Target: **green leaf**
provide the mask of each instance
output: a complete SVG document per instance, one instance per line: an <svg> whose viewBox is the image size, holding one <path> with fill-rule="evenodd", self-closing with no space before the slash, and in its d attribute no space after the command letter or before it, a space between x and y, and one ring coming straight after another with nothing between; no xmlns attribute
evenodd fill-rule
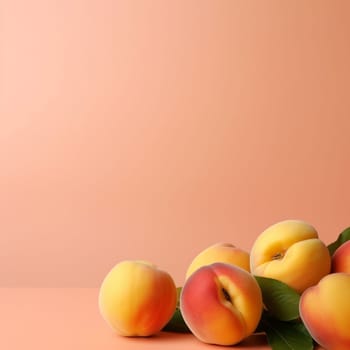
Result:
<svg viewBox="0 0 350 350"><path fill-rule="evenodd" d="M176 308L176 309L172 317L162 330L163 331L173 332L180 333L190 333L190 329L187 326L182 316L181 312L179 308Z"/></svg>
<svg viewBox="0 0 350 350"><path fill-rule="evenodd" d="M327 246L331 256L334 254L335 250L347 241L350 240L350 227L348 227L340 233L336 241Z"/></svg>
<svg viewBox="0 0 350 350"><path fill-rule="evenodd" d="M173 332L180 333L189 333L190 331L183 318L180 309L180 296L182 288L183 287L178 287L177 290L177 302L176 309L172 317L162 330L163 331Z"/></svg>
<svg viewBox="0 0 350 350"><path fill-rule="evenodd" d="M264 314L259 326L263 329L266 334L268 342L272 349L273 350L310 350L314 349L314 343L312 338L305 327L301 322L288 322L276 320L266 316Z"/></svg>
<svg viewBox="0 0 350 350"><path fill-rule="evenodd" d="M283 321L288 321L300 318L299 317L299 303L300 295L293 289L284 283L275 279L257 276L255 277L261 289L263 298L263 302L267 310L277 319Z"/></svg>

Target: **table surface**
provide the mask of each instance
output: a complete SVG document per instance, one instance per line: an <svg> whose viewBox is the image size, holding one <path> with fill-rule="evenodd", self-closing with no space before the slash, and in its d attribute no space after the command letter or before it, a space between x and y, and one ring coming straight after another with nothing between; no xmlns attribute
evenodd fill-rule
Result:
<svg viewBox="0 0 350 350"><path fill-rule="evenodd" d="M119 336L107 325L100 315L97 305L98 289L90 288L1 288L0 293L0 349L12 350L27 349L47 349L54 350L58 349L111 350L121 349L126 350L152 349L173 350L219 349L225 348L201 343L191 334L185 334L162 332L155 336L146 338L127 338ZM262 350L270 349L264 335L254 335L233 348L238 349L257 349Z"/></svg>

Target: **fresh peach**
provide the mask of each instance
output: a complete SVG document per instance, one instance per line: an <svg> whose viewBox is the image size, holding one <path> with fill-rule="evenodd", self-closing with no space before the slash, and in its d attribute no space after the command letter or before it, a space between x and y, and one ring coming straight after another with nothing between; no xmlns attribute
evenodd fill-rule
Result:
<svg viewBox="0 0 350 350"><path fill-rule="evenodd" d="M219 262L235 265L244 269L249 272L250 270L250 260L249 253L229 243L217 243L210 246L199 253L192 261L187 270L186 275L186 279L195 271L199 269L200 267L214 263Z"/></svg>
<svg viewBox="0 0 350 350"><path fill-rule="evenodd" d="M349 330L350 314L350 274L342 273L334 273L326 276L316 285L305 290L301 297L299 307L301 319L315 341L328 350L350 350L350 334Z"/></svg>
<svg viewBox="0 0 350 350"><path fill-rule="evenodd" d="M177 298L176 287L172 278L167 272L160 270L150 263L141 261L122 261L113 267L102 282L99 293L99 308L102 315L109 325L117 331L120 335L129 336L147 336L152 335L160 331L170 319L175 311Z"/></svg>
<svg viewBox="0 0 350 350"><path fill-rule="evenodd" d="M343 272L350 273L350 241L347 241L337 248L332 257L332 272Z"/></svg>
<svg viewBox="0 0 350 350"><path fill-rule="evenodd" d="M261 291L257 282L250 273L236 266L224 263L215 263L200 268L191 275L186 281L181 293L180 300L180 310L187 325L194 335L200 340L206 343L221 345L232 345L239 342L254 332L261 317L263 307Z"/></svg>
<svg viewBox="0 0 350 350"><path fill-rule="evenodd" d="M252 274L259 276L277 279L285 283L300 293L309 287L318 283L320 279L329 273L331 268L331 258L328 250L325 244L318 238L318 234L315 228L306 222L298 220L286 220L277 223L269 227L258 236L254 243L250 253L250 266Z"/></svg>

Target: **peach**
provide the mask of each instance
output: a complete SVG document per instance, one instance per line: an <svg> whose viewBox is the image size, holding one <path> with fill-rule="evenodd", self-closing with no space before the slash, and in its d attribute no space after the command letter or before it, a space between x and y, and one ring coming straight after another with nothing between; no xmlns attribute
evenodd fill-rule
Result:
<svg viewBox="0 0 350 350"><path fill-rule="evenodd" d="M314 227L304 221L298 220L287 220L276 223L264 230L257 238L254 243L250 253L250 267L253 275L277 279L285 283L300 293L309 287L318 283L320 279L330 272L331 264L331 258L328 250L325 244L318 238L318 234Z"/></svg>
<svg viewBox="0 0 350 350"><path fill-rule="evenodd" d="M332 272L341 272L350 273L350 241L347 241L337 248L332 257Z"/></svg>
<svg viewBox="0 0 350 350"><path fill-rule="evenodd" d="M334 273L326 276L316 285L305 290L300 299L299 309L301 318L304 324L315 341L328 350L346 350L350 349L350 334L349 330L350 314L350 275L345 273Z"/></svg>
<svg viewBox="0 0 350 350"><path fill-rule="evenodd" d="M172 278L167 272L160 270L155 266L150 263L142 261L130 261L126 260L121 262L114 266L104 279L100 288L99 295L99 308L102 315L109 325L117 331L120 335L127 336L147 336L152 335L160 331L170 319L175 311L177 299L177 293L175 284Z"/></svg>
<svg viewBox="0 0 350 350"><path fill-rule="evenodd" d="M215 263L200 268L191 275L186 281L180 296L180 309L185 322L193 334L200 340L206 343L221 345L234 345L253 333L261 317L263 306L261 291L257 282L253 276L248 272L236 266L224 263Z"/></svg>
<svg viewBox="0 0 350 350"><path fill-rule="evenodd" d="M250 260L249 253L229 243L217 243L210 246L199 253L192 261L187 270L186 275L186 279L195 271L199 269L200 267L214 263L219 262L232 264L242 268L249 272L250 272Z"/></svg>

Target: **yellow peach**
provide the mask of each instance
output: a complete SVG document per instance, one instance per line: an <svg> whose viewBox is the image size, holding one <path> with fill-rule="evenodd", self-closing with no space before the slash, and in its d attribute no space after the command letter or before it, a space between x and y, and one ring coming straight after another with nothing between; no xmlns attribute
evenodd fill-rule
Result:
<svg viewBox="0 0 350 350"><path fill-rule="evenodd" d="M347 241L337 248L332 257L332 272L343 272L350 273L350 241Z"/></svg>
<svg viewBox="0 0 350 350"><path fill-rule="evenodd" d="M215 263L200 268L191 275L186 281L181 293L180 300L180 310L187 325L193 334L200 340L206 343L221 345L232 345L237 343L252 334L255 330L261 317L263 307L261 291L257 282L253 276L248 272L236 266L224 263Z"/></svg>
<svg viewBox="0 0 350 350"><path fill-rule="evenodd" d="M326 276L316 285L305 290L300 299L299 309L301 318L304 324L315 341L328 350L350 350L350 334L349 330L350 314L350 274L342 273L334 273Z"/></svg>
<svg viewBox="0 0 350 350"><path fill-rule="evenodd" d="M176 287L172 278L167 272L160 270L154 265L150 263L142 261L130 261L126 260L121 262L114 266L104 279L100 288L99 295L99 310L106 322L121 335L126 336L147 336L152 335L160 331L170 319L175 311L177 296Z"/></svg>
<svg viewBox="0 0 350 350"><path fill-rule="evenodd" d="M235 265L244 269L250 273L250 260L249 253L229 243L217 243L210 246L199 253L192 261L187 270L186 275L186 279L195 271L199 269L200 267L214 263L219 262Z"/></svg>
<svg viewBox="0 0 350 350"><path fill-rule="evenodd" d="M286 220L277 223L269 227L258 236L254 243L250 253L250 266L252 274L259 276L277 279L287 284L300 293L309 287L318 283L320 279L330 272L331 264L331 258L328 250L325 244L318 238L318 234L315 228L306 222L299 220Z"/></svg>

